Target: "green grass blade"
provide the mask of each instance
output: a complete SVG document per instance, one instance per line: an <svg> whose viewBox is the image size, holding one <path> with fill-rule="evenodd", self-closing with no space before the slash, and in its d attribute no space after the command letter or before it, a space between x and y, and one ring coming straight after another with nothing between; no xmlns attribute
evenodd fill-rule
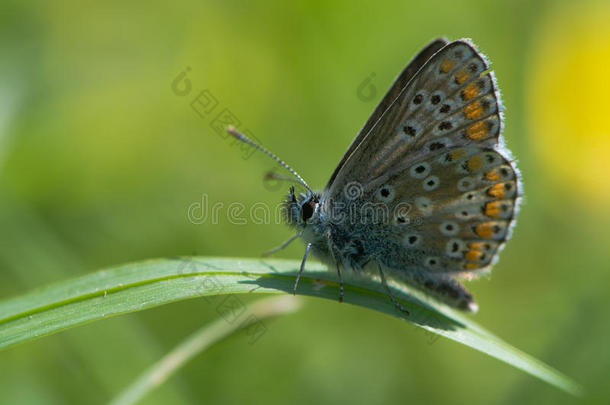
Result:
<svg viewBox="0 0 610 405"><path fill-rule="evenodd" d="M250 324L275 316L291 313L297 310L300 306L298 302L283 296L259 300L247 306L244 311L250 315L243 323L234 322L230 323L221 318L208 325L204 326L187 338L159 361L148 369L144 373L113 400L109 405L128 405L136 403L151 391L162 384L181 367L212 345L233 333L243 328L247 328Z"/></svg>
<svg viewBox="0 0 610 405"><path fill-rule="evenodd" d="M142 310L177 301L195 297L232 294L291 293L296 273L300 263L296 261L198 257L152 260L115 267L33 291L22 296L0 302L0 350L72 327L108 317ZM345 302L386 313L406 320L433 333L441 335L466 345L505 362L567 392L577 395L583 391L580 386L558 371L512 347L464 316L422 295L419 291L403 286L393 286L394 294L411 314L407 318L394 307L378 282L363 278L345 278ZM311 262L299 284L299 294L320 297L338 301L338 284L332 272L327 272L322 265Z"/></svg>

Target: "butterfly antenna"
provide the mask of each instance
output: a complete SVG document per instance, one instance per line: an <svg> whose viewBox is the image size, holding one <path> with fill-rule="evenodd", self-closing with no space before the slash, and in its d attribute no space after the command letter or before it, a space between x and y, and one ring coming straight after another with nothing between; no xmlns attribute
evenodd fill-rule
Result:
<svg viewBox="0 0 610 405"><path fill-rule="evenodd" d="M305 181L295 170L282 160L276 155L267 149L260 145L255 142L240 132L233 126L228 126L226 131L237 139L247 144L248 144L264 153L280 164L289 171L292 175L296 177L301 184L311 193L313 194L312 190Z"/></svg>

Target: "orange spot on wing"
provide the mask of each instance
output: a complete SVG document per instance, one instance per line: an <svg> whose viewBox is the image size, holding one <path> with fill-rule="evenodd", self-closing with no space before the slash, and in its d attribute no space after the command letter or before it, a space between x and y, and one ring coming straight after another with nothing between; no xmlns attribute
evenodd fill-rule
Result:
<svg viewBox="0 0 610 405"><path fill-rule="evenodd" d="M462 99L466 101L476 97L479 91L475 83L470 83L462 90L461 95Z"/></svg>
<svg viewBox="0 0 610 405"><path fill-rule="evenodd" d="M487 125L482 121L478 121L469 126L466 130L466 133L469 138L473 140L480 140L484 139L488 137L488 132Z"/></svg>
<svg viewBox="0 0 610 405"><path fill-rule="evenodd" d="M487 242L470 242L468 245L470 249L480 251L486 251L490 249L489 243Z"/></svg>
<svg viewBox="0 0 610 405"><path fill-rule="evenodd" d="M487 194L492 197L500 199L505 197L505 187L504 183L498 183L488 189Z"/></svg>
<svg viewBox="0 0 610 405"><path fill-rule="evenodd" d="M484 213L486 215L493 218L499 218L502 210L501 208L502 206L500 201L493 201L485 204Z"/></svg>
<svg viewBox="0 0 610 405"><path fill-rule="evenodd" d="M476 119L481 118L484 114L484 110L480 102L476 101L464 107L464 111L466 118L471 119Z"/></svg>
<svg viewBox="0 0 610 405"><path fill-rule="evenodd" d="M472 270L477 269L481 267L479 264L475 263L466 263L464 266L464 268L468 270Z"/></svg>
<svg viewBox="0 0 610 405"><path fill-rule="evenodd" d="M446 73L450 71L453 67L455 63L450 59L449 58L445 58L441 63L440 66L440 70L442 73Z"/></svg>
<svg viewBox="0 0 610 405"><path fill-rule="evenodd" d="M461 84L465 82L470 76L471 75L463 70L460 71L455 74L455 81L457 84Z"/></svg>
<svg viewBox="0 0 610 405"><path fill-rule="evenodd" d="M476 155L467 160L467 166L469 171L475 171L480 169L483 165L483 160L481 156L480 155Z"/></svg>
<svg viewBox="0 0 610 405"><path fill-rule="evenodd" d="M466 260L478 262L476 261L480 261L483 255L483 253L479 251L473 250L471 250L467 252L466 251L465 256Z"/></svg>
<svg viewBox="0 0 610 405"><path fill-rule="evenodd" d="M497 170L495 169L494 169L487 171L485 174L485 179L488 180L492 181L496 181L500 180L500 176Z"/></svg>
<svg viewBox="0 0 610 405"><path fill-rule="evenodd" d="M485 223L480 223L475 226L475 233L479 236L483 238L489 239L493 237L494 231L494 226L497 225L493 222L483 222Z"/></svg>
<svg viewBox="0 0 610 405"><path fill-rule="evenodd" d="M465 156L466 152L466 150L464 149L456 149L450 153L451 160L455 160Z"/></svg>

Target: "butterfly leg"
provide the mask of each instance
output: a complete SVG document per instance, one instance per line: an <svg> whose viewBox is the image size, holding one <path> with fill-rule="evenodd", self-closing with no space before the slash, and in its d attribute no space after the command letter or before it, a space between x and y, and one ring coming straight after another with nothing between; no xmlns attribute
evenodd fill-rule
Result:
<svg viewBox="0 0 610 405"><path fill-rule="evenodd" d="M304 269L307 257L312 245L312 243L307 243L306 248L299 271L296 278L293 290L293 295L296 295L296 292L299 280L302 273Z"/></svg>
<svg viewBox="0 0 610 405"><path fill-rule="evenodd" d="M378 262L379 271L381 278L382 284L386 290L392 302L395 306L398 309L402 312L407 315L410 315L410 312L403 307L395 298L392 293L387 283L383 272L382 269L381 263Z"/></svg>
<svg viewBox="0 0 610 405"><path fill-rule="evenodd" d="M338 276L339 280L340 290L339 302L343 302L343 300L344 290L342 277L340 269L339 264L340 263L336 262Z"/></svg>
<svg viewBox="0 0 610 405"><path fill-rule="evenodd" d="M265 257L275 253L283 249L296 239L301 236L301 233L298 233L287 240L280 245L267 251L263 252L262 256Z"/></svg>
<svg viewBox="0 0 610 405"><path fill-rule="evenodd" d="M340 290L339 302L343 302L344 290L342 277L339 265L339 263L337 260L333 250L332 239L332 235L330 231L328 231L326 235L328 247L330 254L332 258L333 262L335 262L337 267L337 272L339 280Z"/></svg>

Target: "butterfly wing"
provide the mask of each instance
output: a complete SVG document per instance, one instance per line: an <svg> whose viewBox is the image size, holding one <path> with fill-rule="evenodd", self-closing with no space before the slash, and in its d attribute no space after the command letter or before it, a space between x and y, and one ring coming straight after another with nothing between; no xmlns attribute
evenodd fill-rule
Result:
<svg viewBox="0 0 610 405"><path fill-rule="evenodd" d="M469 41L457 40L445 46L431 57L400 92L398 96L372 125L368 131L360 133L348 151L347 157L327 186L331 195L340 193L346 184L354 180L365 181L378 176L390 167L414 159L424 153L446 147L474 144L491 147L498 143L501 120L492 72L484 73L490 67Z"/></svg>
<svg viewBox="0 0 610 405"><path fill-rule="evenodd" d="M441 274L459 274L488 268L507 239L515 215L519 188L518 175L511 160L497 150L500 136L501 120L498 96L487 63L470 42L461 39L445 46L427 61L379 118L356 146L352 143L351 151L327 190L328 201L347 201L350 212L358 212L366 202L384 203L389 214L381 223L371 225L367 232L373 235L368 245L383 238L384 246L375 248L378 258L387 268ZM349 197L349 188L355 184L359 187L356 198Z"/></svg>
<svg viewBox="0 0 610 405"><path fill-rule="evenodd" d="M411 270L421 269L429 272L459 274L488 268L507 239L516 211L516 201L519 189L517 174L512 166L512 162L493 149L474 146L448 148L426 154L412 163L395 167L373 180L362 184L359 198L351 201L357 205L365 201L374 201L386 208L371 227L368 233L384 235L386 252L381 259L391 268Z"/></svg>
<svg viewBox="0 0 610 405"><path fill-rule="evenodd" d="M327 184L326 189L330 186L348 158L350 157L353 152L391 104L428 59L442 48L448 43L445 39L440 38L433 41L429 44L416 56L410 62L397 77L388 91L379 103L373 113L366 122L358 134L354 139L330 178Z"/></svg>

